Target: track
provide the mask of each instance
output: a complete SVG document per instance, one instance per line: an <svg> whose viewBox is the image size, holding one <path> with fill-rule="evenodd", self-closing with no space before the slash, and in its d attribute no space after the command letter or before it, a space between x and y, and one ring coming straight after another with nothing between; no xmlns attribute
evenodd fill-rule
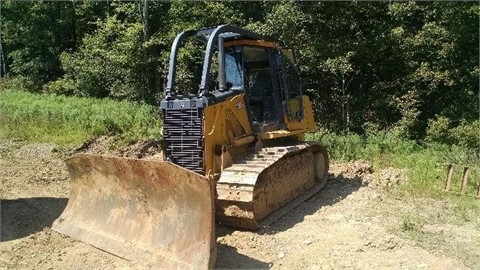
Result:
<svg viewBox="0 0 480 270"><path fill-rule="evenodd" d="M270 147L265 147L257 151L252 148L245 154L234 159L234 165L224 170L217 184L217 219L221 224L248 229L257 229L263 225L263 219L273 213L275 213L267 218L268 222L272 222L318 191L325 184L328 174L328 157L325 148L313 143L300 143L294 145Z"/></svg>

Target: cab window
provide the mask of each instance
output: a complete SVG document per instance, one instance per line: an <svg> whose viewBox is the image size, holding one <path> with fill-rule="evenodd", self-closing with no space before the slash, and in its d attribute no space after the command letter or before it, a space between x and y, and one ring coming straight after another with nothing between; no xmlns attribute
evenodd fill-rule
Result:
<svg viewBox="0 0 480 270"><path fill-rule="evenodd" d="M229 87L234 88L242 88L243 84L243 71L242 67L243 65L242 52L240 48L229 48L225 50L225 68L226 82Z"/></svg>

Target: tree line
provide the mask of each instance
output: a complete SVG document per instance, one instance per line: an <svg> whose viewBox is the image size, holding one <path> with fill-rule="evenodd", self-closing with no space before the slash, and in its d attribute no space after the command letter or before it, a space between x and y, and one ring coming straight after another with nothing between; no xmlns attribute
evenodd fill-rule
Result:
<svg viewBox="0 0 480 270"><path fill-rule="evenodd" d="M408 138L424 138L426 135L447 142L454 139L448 132L473 133L479 116L479 4L475 2L373 2L219 1L174 1L170 2L141 0L133 2L109 1L34 1L30 2L0 1L1 28L0 41L0 71L3 85L13 85L35 92L44 92L68 95L133 100L157 104L162 95L162 88L165 83L170 46L176 34L184 30L212 26L227 23L279 38L289 46L297 49L304 91L313 101L316 116L320 126L331 131L349 131L362 133L372 129L388 129Z"/></svg>

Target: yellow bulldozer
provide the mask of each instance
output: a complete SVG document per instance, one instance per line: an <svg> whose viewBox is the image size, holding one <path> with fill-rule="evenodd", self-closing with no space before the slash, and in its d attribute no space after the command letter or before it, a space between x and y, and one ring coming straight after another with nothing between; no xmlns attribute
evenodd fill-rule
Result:
<svg viewBox="0 0 480 270"><path fill-rule="evenodd" d="M116 255L152 268L210 268L214 266L216 254L215 222L225 225L248 229L255 229L275 220L323 187L327 180L328 170L328 157L326 149L318 144L304 141L304 134L316 130L311 103L308 97L303 95L293 53L279 40L229 25L182 32L176 36L171 49L168 78L164 97L160 105L163 117L164 160L152 160L85 154L77 154L65 161L72 179L72 189L68 204L62 215L53 224L54 230ZM176 84L179 52L190 39L204 45L199 89L182 89Z"/></svg>

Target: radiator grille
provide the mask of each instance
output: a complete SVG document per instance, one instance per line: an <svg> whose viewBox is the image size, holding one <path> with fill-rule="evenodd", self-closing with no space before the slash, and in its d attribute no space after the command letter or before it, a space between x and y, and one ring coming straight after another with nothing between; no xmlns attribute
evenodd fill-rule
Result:
<svg viewBox="0 0 480 270"><path fill-rule="evenodd" d="M198 108L190 108L188 109L181 109L177 110L173 109L169 109L165 110L164 127L163 133L164 139L167 143L166 154L167 158L172 162L180 166L204 175L203 152L203 123L202 118L203 114L203 110Z"/></svg>

